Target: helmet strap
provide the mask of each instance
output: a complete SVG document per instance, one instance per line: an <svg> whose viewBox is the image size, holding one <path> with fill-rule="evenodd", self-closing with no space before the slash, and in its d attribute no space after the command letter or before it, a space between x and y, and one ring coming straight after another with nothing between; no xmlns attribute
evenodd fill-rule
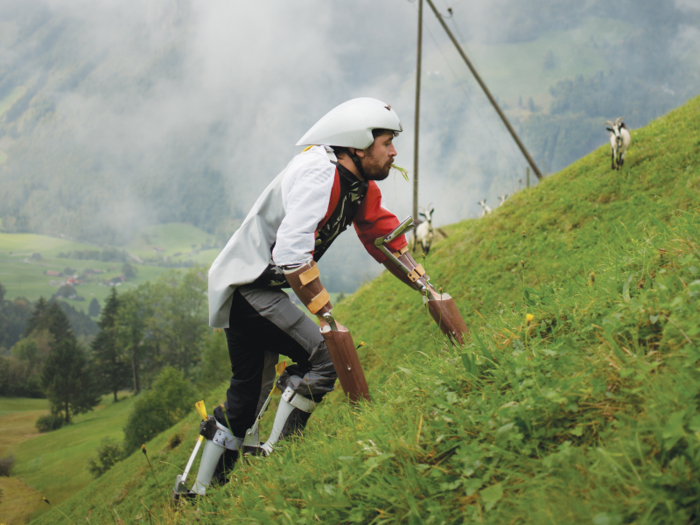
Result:
<svg viewBox="0 0 700 525"><path fill-rule="evenodd" d="M365 173L363 169L359 158L356 154L356 150L351 151L348 147L348 153L357 169L358 169L359 173L362 178L362 179L367 180L366 174Z"/></svg>

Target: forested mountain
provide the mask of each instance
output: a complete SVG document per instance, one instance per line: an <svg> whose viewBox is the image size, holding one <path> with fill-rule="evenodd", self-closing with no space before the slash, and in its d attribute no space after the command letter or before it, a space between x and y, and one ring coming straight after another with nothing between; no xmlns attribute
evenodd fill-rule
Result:
<svg viewBox="0 0 700 525"><path fill-rule="evenodd" d="M0 4L0 227L5 231L61 235L100 245L126 243L141 225L187 221L216 236L221 244L231 235L261 190L299 150L292 145L325 111L349 97L370 95L390 100L402 116L406 132L398 140L400 165L411 169L415 56L415 3L396 1L382 4L309 1L302 10L279 2L263 6L210 2L200 5L178 0L114 3L71 3L25 0ZM446 18L508 114L543 171L554 172L608 140L602 121L626 115L628 127L636 128L700 92L700 11L694 2L675 0L622 0L612 5L603 1L485 0L478 2L454 2L453 15ZM516 192L526 165L426 6L421 135L421 205L437 202L436 222L445 223L476 215L478 199ZM331 288L349 290L363 279L366 258L355 241L344 240L331 262L335 275ZM388 204L402 216L410 212L411 186L399 178L383 185Z"/></svg>

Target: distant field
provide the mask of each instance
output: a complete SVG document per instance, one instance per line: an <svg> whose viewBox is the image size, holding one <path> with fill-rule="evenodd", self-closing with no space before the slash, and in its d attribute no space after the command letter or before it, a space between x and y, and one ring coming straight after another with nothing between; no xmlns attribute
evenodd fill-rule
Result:
<svg viewBox="0 0 700 525"><path fill-rule="evenodd" d="M123 247L127 251L142 258L151 258L157 256L168 256L178 259L187 260L197 255L202 246L206 247L214 245L214 237L190 224L176 223L162 224L145 227L136 234L130 243ZM208 263L213 262L213 257Z"/></svg>
<svg viewBox="0 0 700 525"><path fill-rule="evenodd" d="M45 271L50 270L62 271L68 266L75 269L79 272L86 268L103 270L103 274L92 276L95 281L100 281L121 275L122 263L56 258L45 258L38 261L24 257L0 253L0 282L6 289L6 298L10 299L20 296L36 301L40 296L48 298L55 294L64 278L46 276ZM84 301L68 300L69 303L77 309L87 312L90 301L94 297L102 304L109 293L111 287L92 282L76 286L76 292L85 299ZM136 278L120 285L120 291L134 287L144 282L155 279L171 270L167 268L142 265L136 265L138 274Z"/></svg>
<svg viewBox="0 0 700 525"><path fill-rule="evenodd" d="M44 410L48 410L48 403L46 399L18 398L12 398L0 397L0 418L8 415L30 411ZM0 456L4 454L0 449Z"/></svg>
<svg viewBox="0 0 700 525"><path fill-rule="evenodd" d="M104 273L91 277L94 282L82 284L76 287L78 295L84 297L84 301L68 300L74 307L86 312L92 298L96 298L102 304L109 293L110 287L98 283L120 275L123 263L61 258L60 253L85 250L101 250L101 247L60 238L34 234L18 234L0 233L0 282L6 289L6 299L22 296L35 301L41 296L51 298L65 278L45 276L45 271L50 270L62 272L67 266L76 269L78 273L85 269L98 269ZM201 246L208 246L214 242L213 237L191 225L172 223L144 228L129 245L120 248L142 259L155 258L162 259L166 257L175 262L189 262L208 267L220 251L217 247L199 251ZM134 287L145 282L154 280L171 269L166 267L131 262L137 270L137 277L120 285L120 291ZM41 259L30 258L33 253L40 253ZM162 251L154 251L154 247L162 248Z"/></svg>

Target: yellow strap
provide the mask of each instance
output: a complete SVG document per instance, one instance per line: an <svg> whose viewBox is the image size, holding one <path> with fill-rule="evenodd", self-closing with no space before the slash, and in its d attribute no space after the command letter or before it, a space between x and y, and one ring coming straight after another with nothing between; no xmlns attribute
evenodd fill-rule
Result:
<svg viewBox="0 0 700 525"><path fill-rule="evenodd" d="M306 286L309 283L316 279L320 276L320 272L318 266L315 265L299 275L299 279L302 286Z"/></svg>
<svg viewBox="0 0 700 525"><path fill-rule="evenodd" d="M315 146L311 145L309 146L307 146L302 152L302 153L307 151L313 147Z"/></svg>
<svg viewBox="0 0 700 525"><path fill-rule="evenodd" d="M420 277L420 276L416 271L415 269L408 274L407 275L411 282L416 282Z"/></svg>
<svg viewBox="0 0 700 525"><path fill-rule="evenodd" d="M408 252L408 246L403 247L403 248L396 252L394 252L394 256L397 257L399 257L407 252Z"/></svg>
<svg viewBox="0 0 700 525"><path fill-rule="evenodd" d="M421 277L425 275L425 271L421 264L418 264L414 270L415 271L421 276Z"/></svg>
<svg viewBox="0 0 700 525"><path fill-rule="evenodd" d="M329 293L324 288L318 295L313 298L311 302L306 305L308 309L312 314L316 314L319 310L329 303L330 299Z"/></svg>

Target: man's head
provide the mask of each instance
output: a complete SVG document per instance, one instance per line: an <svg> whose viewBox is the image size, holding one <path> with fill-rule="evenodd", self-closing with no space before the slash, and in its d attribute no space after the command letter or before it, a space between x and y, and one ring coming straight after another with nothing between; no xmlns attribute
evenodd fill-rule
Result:
<svg viewBox="0 0 700 525"><path fill-rule="evenodd" d="M348 156L354 163L363 179L380 181L387 178L397 152L393 143L393 139L399 135L397 131L385 129L373 129L372 133L374 140L370 146L364 149L358 149L334 146L334 151L340 161L344 156Z"/></svg>

